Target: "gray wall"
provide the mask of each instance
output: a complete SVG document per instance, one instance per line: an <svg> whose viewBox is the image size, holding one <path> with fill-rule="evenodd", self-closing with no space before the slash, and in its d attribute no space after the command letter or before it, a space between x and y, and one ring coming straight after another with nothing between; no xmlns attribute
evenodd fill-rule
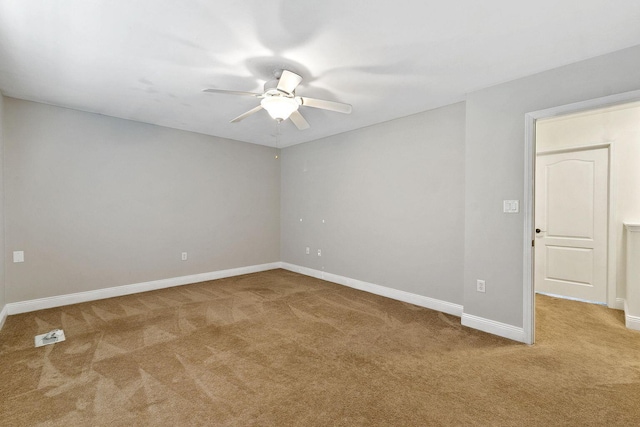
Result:
<svg viewBox="0 0 640 427"><path fill-rule="evenodd" d="M464 309L466 313L517 326L523 326L523 246L524 214L502 214L502 199L524 199L524 119L525 113L619 93L640 89L640 46L635 47L524 78L469 94L466 103L466 165ZM486 279L486 294L476 293L476 279Z"/></svg>
<svg viewBox="0 0 640 427"><path fill-rule="evenodd" d="M463 305L465 313L522 327L523 214L502 214L502 200L524 198L524 116L528 112L639 89L640 46L631 48L471 93L464 104L458 104L282 150L281 165L273 158L278 150L7 98L4 102L6 257L6 302L10 302L268 262L284 261ZM9 262L12 250L26 250L26 264ZM475 291L475 279L486 279L487 291L483 295ZM179 261L181 251L189 251L189 262Z"/></svg>
<svg viewBox="0 0 640 427"><path fill-rule="evenodd" d="M280 257L280 167L276 149L19 100L5 98L4 107L6 251L25 250L26 263L14 263L6 256L6 302L12 302L278 261ZM189 261L180 261L182 251L188 252Z"/></svg>
<svg viewBox="0 0 640 427"><path fill-rule="evenodd" d="M6 261L5 250L5 238L4 215L4 185L3 181L4 173L4 126L4 97L0 92L0 310L1 312L6 303L5 292L5 265Z"/></svg>
<svg viewBox="0 0 640 427"><path fill-rule="evenodd" d="M463 103L453 105L284 149L282 153L282 261L291 263L462 305L463 258L464 254L464 136L465 108ZM305 255L305 247L311 247L311 255ZM317 256L317 249L322 249L322 257Z"/></svg>

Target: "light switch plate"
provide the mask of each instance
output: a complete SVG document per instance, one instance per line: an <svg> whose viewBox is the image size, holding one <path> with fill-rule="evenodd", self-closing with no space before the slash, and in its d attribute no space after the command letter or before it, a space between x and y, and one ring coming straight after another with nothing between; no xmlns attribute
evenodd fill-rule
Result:
<svg viewBox="0 0 640 427"><path fill-rule="evenodd" d="M506 213L518 213L519 211L519 200L504 200L503 203L503 212Z"/></svg>
<svg viewBox="0 0 640 427"><path fill-rule="evenodd" d="M24 262L24 251L14 251L13 254L13 262L15 263L19 263Z"/></svg>

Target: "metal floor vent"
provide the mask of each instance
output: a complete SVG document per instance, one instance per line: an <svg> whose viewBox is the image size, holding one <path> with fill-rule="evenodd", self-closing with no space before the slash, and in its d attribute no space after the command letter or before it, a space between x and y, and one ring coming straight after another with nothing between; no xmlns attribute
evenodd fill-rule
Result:
<svg viewBox="0 0 640 427"><path fill-rule="evenodd" d="M35 336L35 347L40 347L46 345L53 344L59 342L65 341L65 335L63 329L55 329L47 333Z"/></svg>

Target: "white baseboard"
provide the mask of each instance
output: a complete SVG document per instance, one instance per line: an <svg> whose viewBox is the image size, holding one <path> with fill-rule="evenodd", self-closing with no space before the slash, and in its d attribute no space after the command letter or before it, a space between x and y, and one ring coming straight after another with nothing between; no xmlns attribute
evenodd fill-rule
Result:
<svg viewBox="0 0 640 427"><path fill-rule="evenodd" d="M139 283L70 294L37 299L7 304L2 312L4 316L23 313L73 304L132 294L178 286L236 276L281 268L281 262L272 263L250 266L218 271L171 278Z"/></svg>
<svg viewBox="0 0 640 427"><path fill-rule="evenodd" d="M517 341L524 342L524 329L491 320L463 313L463 305L456 304L375 284L283 262L275 262L266 264L250 266L146 282L57 296L6 304L0 313L0 329L8 315L23 313L73 304L138 293L218 279L265 271L280 268L353 288L408 303L460 317L463 325ZM640 330L640 317L627 316L627 327Z"/></svg>
<svg viewBox="0 0 640 427"><path fill-rule="evenodd" d="M625 314L625 324L628 329L630 329L640 331L640 316L634 316Z"/></svg>
<svg viewBox="0 0 640 427"><path fill-rule="evenodd" d="M499 322L473 315L462 313L461 320L462 325L513 340L521 342L525 342L525 334L523 328Z"/></svg>
<svg viewBox="0 0 640 427"><path fill-rule="evenodd" d="M460 317L462 314L463 309L462 305L456 304L395 289L325 272L282 262L281 268L309 276L324 280L360 290L397 300Z"/></svg>
<svg viewBox="0 0 640 427"><path fill-rule="evenodd" d="M624 302L625 324L626 328L640 331L640 316L637 316L629 314L628 306L626 300Z"/></svg>
<svg viewBox="0 0 640 427"><path fill-rule="evenodd" d="M499 322L463 313L463 305L456 304L419 295L370 283L296 265L282 262L281 268L309 276L350 287L423 307L461 317L462 325L477 329L485 332L521 342L525 342L525 335L523 327L517 327Z"/></svg>
<svg viewBox="0 0 640 427"><path fill-rule="evenodd" d="M8 315L8 309L7 305L5 305L0 312L0 328L1 330L4 325L5 321Z"/></svg>
<svg viewBox="0 0 640 427"><path fill-rule="evenodd" d="M624 310L625 308L625 299L621 298L616 298L614 303L612 307L609 308L620 310Z"/></svg>

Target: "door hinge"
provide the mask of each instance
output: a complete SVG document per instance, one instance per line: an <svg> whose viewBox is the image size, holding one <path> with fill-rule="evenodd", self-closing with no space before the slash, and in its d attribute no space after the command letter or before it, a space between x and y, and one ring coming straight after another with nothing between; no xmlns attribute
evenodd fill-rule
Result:
<svg viewBox="0 0 640 427"><path fill-rule="evenodd" d="M532 247L535 247L535 240L532 240L531 243L532 243Z"/></svg>

